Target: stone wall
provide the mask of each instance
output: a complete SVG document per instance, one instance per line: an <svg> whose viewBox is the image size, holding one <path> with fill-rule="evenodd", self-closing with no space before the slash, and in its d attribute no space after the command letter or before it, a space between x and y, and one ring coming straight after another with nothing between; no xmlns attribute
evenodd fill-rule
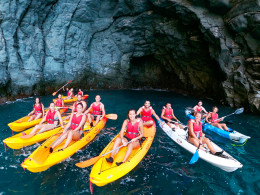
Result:
<svg viewBox="0 0 260 195"><path fill-rule="evenodd" d="M72 79L75 86L83 88L163 88L205 97L211 97L219 101L225 102L234 107L243 106L252 111L260 111L260 43L260 4L259 0L125 0L2 0L0 4L0 92L2 97L7 96L39 94L49 93L55 86L59 86Z"/></svg>

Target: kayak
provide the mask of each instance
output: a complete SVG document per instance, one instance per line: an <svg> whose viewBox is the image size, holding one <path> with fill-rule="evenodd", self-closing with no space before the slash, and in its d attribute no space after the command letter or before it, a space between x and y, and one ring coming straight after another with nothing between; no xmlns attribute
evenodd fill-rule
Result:
<svg viewBox="0 0 260 195"><path fill-rule="evenodd" d="M40 123L42 119L42 118L37 119L29 122L26 122L29 120L30 116L27 116L23 117L15 121L8 124L8 125L11 129L12 131L19 132L31 127L32 127ZM68 109L69 108L64 108L60 110L60 112L61 114L67 111ZM48 109L46 109L45 112L46 113Z"/></svg>
<svg viewBox="0 0 260 195"><path fill-rule="evenodd" d="M90 181L96 185L99 186L103 186L116 180L122 177L132 170L144 157L148 151L153 141L156 130L156 126L154 125L149 128L148 127L144 127L144 131L153 131L152 136L148 137L142 142L141 147L138 148L133 150L127 161L119 166L118 166L114 163L119 162L121 162L123 159L125 155L127 148L128 147L123 147L119 149L118 153L114 156L114 162L112 163L108 163L105 159L110 157L110 154L104 156L97 161L94 165L91 171L90 176ZM112 150L116 138L120 137L120 132L105 148L101 153L100 156Z"/></svg>
<svg viewBox="0 0 260 195"><path fill-rule="evenodd" d="M42 133L34 135L33 137L26 139L22 139L21 136L23 136L24 132L27 135L31 132L34 127L31 128L22 132L12 136L13 137L5 138L7 139L3 140L4 144L6 144L9 148L16 149L20 149L27 146L40 142L47 139L48 138L57 133L61 130L61 128L60 126L56 126L58 127L51 130L46 131ZM40 129L37 130L37 131L38 132Z"/></svg>
<svg viewBox="0 0 260 195"><path fill-rule="evenodd" d="M242 168L243 165L226 152L224 151L220 156L212 155L209 150L206 146L206 150L199 150L199 158L213 165L214 166L219 168L227 172L232 172L238 169L238 168ZM175 142L186 150L193 154L196 152L197 148L192 144L187 141L188 135L188 131L183 130L179 128L172 129L165 123L162 124L164 125L159 124L163 131ZM218 146L215 143L211 142L214 147L216 151L222 151L222 149Z"/></svg>
<svg viewBox="0 0 260 195"><path fill-rule="evenodd" d="M229 139L235 142L240 144L244 144L249 138L250 140L250 136L247 136L236 131L228 127L229 131L226 131L218 128L209 124L204 122L203 127L203 132L208 133L210 131L215 133L221 136L222 137ZM186 109L185 112L186 116L190 119L194 119L194 116L192 115L190 110Z"/></svg>
<svg viewBox="0 0 260 195"><path fill-rule="evenodd" d="M84 135L80 140L76 141L72 140L68 147L63 150L61 150L66 141L67 140L65 140L53 150L53 152L49 154L48 158L41 164L35 163L32 159L33 155L38 153L38 155L42 155L37 151L42 150L46 147L48 147L63 133L59 133L51 137L47 140L40 146L27 158L24 161L21 165L24 169L25 168L31 172L41 172L46 170L52 166L68 158L74 154L76 152L92 141L95 137L104 127L107 121L107 117L103 117L103 118L95 127L91 128L90 129L90 124L87 122L84 127Z"/></svg>
<svg viewBox="0 0 260 195"><path fill-rule="evenodd" d="M70 99L64 100L64 103L69 103L77 101L77 96L74 96L74 97ZM89 95L84 95L83 97L82 95L82 100L83 100L87 99ZM67 97L68 96L62 96L63 99ZM53 100L54 103L58 98L54 99Z"/></svg>

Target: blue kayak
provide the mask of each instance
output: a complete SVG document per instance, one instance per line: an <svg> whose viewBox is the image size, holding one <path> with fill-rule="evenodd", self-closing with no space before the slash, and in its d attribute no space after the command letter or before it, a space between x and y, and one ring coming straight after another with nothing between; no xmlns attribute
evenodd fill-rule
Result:
<svg viewBox="0 0 260 195"><path fill-rule="evenodd" d="M222 137L229 139L235 142L240 144L244 144L250 137L240 133L230 128L229 127L229 131L226 131L218 128L207 123L206 124L204 120L203 122L203 132L206 133L210 131L215 133ZM190 119L194 119L194 117L191 113L191 110L187 109L185 111L186 116Z"/></svg>

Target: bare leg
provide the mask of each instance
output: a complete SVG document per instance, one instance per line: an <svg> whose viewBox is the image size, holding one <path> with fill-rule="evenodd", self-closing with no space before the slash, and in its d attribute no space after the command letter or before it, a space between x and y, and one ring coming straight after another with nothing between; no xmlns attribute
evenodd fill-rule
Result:
<svg viewBox="0 0 260 195"><path fill-rule="evenodd" d="M45 124L45 126L41 128L39 132L36 134L39 134L44 132L48 130L54 129L56 126L55 124L51 125L49 125Z"/></svg>
<svg viewBox="0 0 260 195"><path fill-rule="evenodd" d="M136 142L129 143L128 146L125 156L122 162L125 162L127 160L131 153L133 149L138 148L140 145L139 141L134 141Z"/></svg>
<svg viewBox="0 0 260 195"><path fill-rule="evenodd" d="M39 115L38 113L34 120L36 120L42 117L43 114L41 112Z"/></svg>
<svg viewBox="0 0 260 195"><path fill-rule="evenodd" d="M145 126L149 126L148 127L153 125L154 124L152 120L147 121L143 122L144 127Z"/></svg>
<svg viewBox="0 0 260 195"><path fill-rule="evenodd" d="M53 142L52 148L54 148L64 141L67 137L69 133L71 130L61 135L58 139Z"/></svg>
<svg viewBox="0 0 260 195"><path fill-rule="evenodd" d="M97 116L96 119L94 126L98 125L96 124L100 121L100 117L102 116Z"/></svg>
<svg viewBox="0 0 260 195"><path fill-rule="evenodd" d="M29 134L35 134L37 130L44 127L45 125L46 124L42 124L40 125L36 125Z"/></svg>
<svg viewBox="0 0 260 195"><path fill-rule="evenodd" d="M197 147L199 146L199 141L197 139L190 137L188 137L188 142L189 142Z"/></svg>
<svg viewBox="0 0 260 195"><path fill-rule="evenodd" d="M113 148L114 149L118 147L119 147L119 146L122 142L121 138L118 137L115 142ZM117 151L116 150L111 153L111 157L113 158ZM125 141L126 141L126 140L125 139Z"/></svg>
<svg viewBox="0 0 260 195"><path fill-rule="evenodd" d="M225 123L220 123L221 127L222 127L226 130L224 131L229 131L229 130Z"/></svg>
<svg viewBox="0 0 260 195"><path fill-rule="evenodd" d="M223 130L223 129L219 123L212 123L211 125Z"/></svg>
<svg viewBox="0 0 260 195"><path fill-rule="evenodd" d="M203 144L207 144L207 146L213 155L214 154L216 153L216 151L208 138L203 138L202 142Z"/></svg>
<svg viewBox="0 0 260 195"><path fill-rule="evenodd" d="M64 149L68 146L71 141L73 137L73 133L75 133L71 130L68 134L67 139L62 149Z"/></svg>
<svg viewBox="0 0 260 195"><path fill-rule="evenodd" d="M92 118L90 113L88 113L88 120L90 124L92 122Z"/></svg>
<svg viewBox="0 0 260 195"><path fill-rule="evenodd" d="M35 115L32 115L29 119L28 122L32 121L33 119L34 121Z"/></svg>

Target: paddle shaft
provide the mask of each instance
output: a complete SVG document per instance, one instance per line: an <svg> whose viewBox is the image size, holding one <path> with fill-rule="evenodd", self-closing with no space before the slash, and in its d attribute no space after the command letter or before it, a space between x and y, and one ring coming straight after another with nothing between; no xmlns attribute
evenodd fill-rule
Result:
<svg viewBox="0 0 260 195"><path fill-rule="evenodd" d="M72 82L72 80L68 82L60 88L60 89L56 91L56 93L60 91L60 90L71 82Z"/></svg>
<svg viewBox="0 0 260 195"><path fill-rule="evenodd" d="M118 150L123 147L125 146L123 145L120 146L106 153L101 155L103 157L107 155L108 154L112 153L114 151ZM132 142L132 140L128 142L127 145Z"/></svg>

